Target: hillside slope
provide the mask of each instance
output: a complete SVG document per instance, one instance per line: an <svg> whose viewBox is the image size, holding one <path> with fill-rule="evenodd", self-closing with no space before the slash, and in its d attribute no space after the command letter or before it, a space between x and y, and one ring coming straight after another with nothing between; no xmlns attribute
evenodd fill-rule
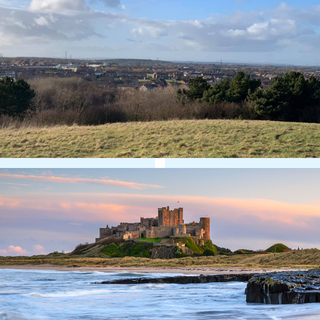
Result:
<svg viewBox="0 0 320 320"><path fill-rule="evenodd" d="M66 127L60 126L48 128L23 128L19 129L7 128L0 130L0 158L34 158L38 157L59 158L87 158L91 157L118 158L222 158L236 157L253 158L276 158L280 157L291 158L320 157L320 124L230 120L202 120L184 121L144 122L119 123L93 127L84 127L78 126Z"/></svg>
<svg viewBox="0 0 320 320"><path fill-rule="evenodd" d="M113 258L117 257L121 258L126 257L140 257L156 259L166 259L179 258L195 254L197 255L212 256L218 253L216 248L211 241L206 241L203 246L197 244L190 238L175 239L177 243L185 244L186 249L184 250L175 245L171 245L171 239L160 239L156 242L151 240L147 241L149 239L143 239L143 241L133 240L125 241L118 238L109 238L107 239L103 239L96 243L81 245L77 246L74 251L70 253L70 256L75 256L83 258L88 257Z"/></svg>

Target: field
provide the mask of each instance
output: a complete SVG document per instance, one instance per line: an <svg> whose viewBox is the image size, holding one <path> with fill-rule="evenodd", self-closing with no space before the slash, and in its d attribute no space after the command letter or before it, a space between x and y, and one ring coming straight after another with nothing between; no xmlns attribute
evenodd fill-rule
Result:
<svg viewBox="0 0 320 320"><path fill-rule="evenodd" d="M320 124L233 120L190 120L185 121L141 122L120 123L98 126L61 126L42 128L4 128L0 130L0 157L5 158L144 158L311 158L320 158Z"/></svg>
<svg viewBox="0 0 320 320"><path fill-rule="evenodd" d="M223 267L268 268L280 268L284 267L295 268L319 268L320 264L320 251L316 249L298 251L285 253L255 254L221 255L203 257L205 256L193 257L188 257L177 259L166 260L160 259L153 259L133 257L113 258L84 257L79 258L61 254L53 254L45 256L21 257L0 257L0 266L17 265L42 265L47 264L59 266L66 266L70 267L74 266L109 267L169 267Z"/></svg>

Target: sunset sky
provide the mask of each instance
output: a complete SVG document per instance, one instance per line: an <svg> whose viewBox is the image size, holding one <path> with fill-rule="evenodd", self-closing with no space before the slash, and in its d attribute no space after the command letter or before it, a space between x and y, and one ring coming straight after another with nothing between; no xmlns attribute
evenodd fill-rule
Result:
<svg viewBox="0 0 320 320"><path fill-rule="evenodd" d="M253 249L264 249L277 242L282 242L291 247L309 248L319 247L320 209L320 169L157 169L101 169L35 170L1 169L0 174L0 255L10 255L48 253L57 250L71 251L78 243L93 242L99 234L99 228L108 225L116 225L120 222L138 222L141 217L157 217L157 207L169 206L173 208L184 207L184 222L199 221L200 217L211 217L211 238L215 244L235 250L240 248Z"/></svg>
<svg viewBox="0 0 320 320"><path fill-rule="evenodd" d="M318 54L320 47L320 8L319 1L313 0L300 1L296 0L223 0L200 0L196 1L188 0L0 0L0 52L7 56L23 56L64 57L66 51L75 58L132 58L157 59L175 61L201 61L216 62L222 59L226 62L267 63L314 65L320 63Z"/></svg>

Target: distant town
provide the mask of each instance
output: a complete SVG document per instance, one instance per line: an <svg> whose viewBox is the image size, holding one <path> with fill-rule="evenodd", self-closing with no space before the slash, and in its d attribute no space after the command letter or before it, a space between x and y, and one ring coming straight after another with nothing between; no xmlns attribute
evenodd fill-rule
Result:
<svg viewBox="0 0 320 320"><path fill-rule="evenodd" d="M151 60L114 59L104 60L85 60L65 59L43 58L5 58L0 56L0 78L11 77L15 79L34 80L40 80L46 78L80 78L94 83L98 86L112 89L150 91L163 88L170 86L175 86L186 85L190 79L200 76L207 80L211 84L215 84L225 78L232 79L240 69L251 76L251 78L259 78L262 82L262 87L268 87L274 77L281 76L290 71L295 71L303 73L307 79L312 75L320 81L320 68L315 67L275 66L267 65L261 66L255 65L233 64L218 63L170 62Z"/></svg>

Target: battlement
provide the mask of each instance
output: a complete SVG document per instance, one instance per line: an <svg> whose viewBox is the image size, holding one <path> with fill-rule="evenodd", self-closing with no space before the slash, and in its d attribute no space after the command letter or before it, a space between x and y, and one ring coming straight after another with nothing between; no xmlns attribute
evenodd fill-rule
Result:
<svg viewBox="0 0 320 320"><path fill-rule="evenodd" d="M170 210L168 205L168 207L159 208L158 211L158 219L159 227L164 226L179 226L179 225L184 223L183 216L183 208L173 209L175 210Z"/></svg>

